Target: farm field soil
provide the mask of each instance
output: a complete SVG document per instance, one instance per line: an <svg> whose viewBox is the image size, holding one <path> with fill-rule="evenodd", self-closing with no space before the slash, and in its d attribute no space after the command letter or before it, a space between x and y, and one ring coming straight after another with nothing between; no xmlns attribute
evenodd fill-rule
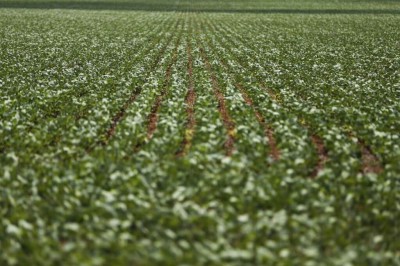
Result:
<svg viewBox="0 0 400 266"><path fill-rule="evenodd" d="M10 1L0 0L0 265L293 265L400 265L400 3L396 1L253 1L167 1L153 0L146 3L134 0L102 1Z"/></svg>

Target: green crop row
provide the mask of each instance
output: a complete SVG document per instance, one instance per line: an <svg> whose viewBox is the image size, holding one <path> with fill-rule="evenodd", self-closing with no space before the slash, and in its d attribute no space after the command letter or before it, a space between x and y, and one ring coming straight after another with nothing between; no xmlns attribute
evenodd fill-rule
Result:
<svg viewBox="0 0 400 266"><path fill-rule="evenodd" d="M173 8L160 6L161 10L206 11L211 12L154 12L156 0L148 4L125 1L96 3L103 11L67 9L90 9L96 2L55 1L52 6L36 0L17 10L24 1L0 1L0 12L0 265L55 265L178 265L394 265L400 263L400 204L400 119L400 46L399 17L392 1L332 2L322 8L321 1L302 1L315 12L306 12L298 6L288 9L294 1L233 1L224 9L221 1L175 2ZM127 11L110 11L122 5ZM280 7L281 12L266 12ZM47 5L51 10L38 9Z"/></svg>

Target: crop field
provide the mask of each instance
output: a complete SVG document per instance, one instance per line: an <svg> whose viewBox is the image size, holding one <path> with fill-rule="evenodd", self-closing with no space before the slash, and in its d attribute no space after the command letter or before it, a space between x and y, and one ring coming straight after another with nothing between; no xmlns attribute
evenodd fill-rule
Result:
<svg viewBox="0 0 400 266"><path fill-rule="evenodd" d="M130 0L78 1L56 0L0 0L0 265L339 265L400 265L400 1L253 0L149 1Z"/></svg>

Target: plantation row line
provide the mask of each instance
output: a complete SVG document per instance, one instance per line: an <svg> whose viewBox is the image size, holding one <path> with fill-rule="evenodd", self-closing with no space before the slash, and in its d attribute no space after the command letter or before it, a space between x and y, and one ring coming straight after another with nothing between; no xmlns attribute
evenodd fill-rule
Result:
<svg viewBox="0 0 400 266"><path fill-rule="evenodd" d="M362 158L362 171L365 173L371 172L378 173L383 170L379 164L378 159L373 153L370 147L367 146L364 141L363 141L358 138L357 137L361 152ZM322 138L308 125L306 130L311 132L311 140L318 154L318 161L314 171L314 175L316 175L318 171L322 169L325 163L328 159L328 151L323 142ZM243 41L240 43L232 41L232 39L228 38L229 45L227 45L223 42L217 43L224 47L228 50L230 54L234 54L235 51L239 51L242 50L238 48L233 51L231 47L241 47L238 45L242 45L244 50L246 44L242 36L238 34L233 30L229 31L223 31L222 34L220 32L216 32L217 29L213 26L207 25L214 28L209 28L210 32L213 32L214 36L221 36L221 38L226 36L235 35L235 40L239 40ZM249 60L242 60L234 55L234 57L241 66L246 69L250 69L251 68L249 64L253 60L258 58L252 58ZM269 96L273 99L284 99L284 97L278 94L279 92L267 89ZM261 88L267 88L267 85L261 80L259 76L255 76L256 80L261 86ZM261 71L261 73L265 73L265 71Z"/></svg>
<svg viewBox="0 0 400 266"><path fill-rule="evenodd" d="M267 121L260 109L260 102L257 98L261 88L269 99L282 110L288 110L290 114L290 107L285 100L285 96L275 90L269 89L263 79L264 71L256 70L251 66L249 62L258 62L262 65L262 60L255 56L248 58L248 54L254 55L258 53L241 54L240 51L248 51L253 48L248 47L243 37L227 26L217 27L208 20L203 21L196 18L190 19L186 17L186 21L179 20L168 39L155 58L147 73L154 71L166 53L167 47L173 38L175 38L174 48L167 50L173 54L169 61L163 60L163 63L167 65L160 89L154 97L151 109L146 121L146 137L141 141L136 142L134 151L138 152L153 136L158 126L160 109L172 89L170 81L174 65L179 61L177 51L180 45L182 32L188 29L185 45L187 56L186 68L188 83L185 99L186 107L186 124L179 147L174 153L180 157L188 153L196 130L196 85L194 77L192 46L196 49L196 60L201 60L208 76L208 82L212 88L220 118L225 129L226 139L224 143L225 155L232 156L237 140L243 141L248 137L244 135L238 138L236 127L241 123L235 123L230 114L229 105L226 100L228 92L220 89L226 85L233 85L233 93L242 95L241 107L249 106L253 116L257 121L268 141L268 147L269 155L274 161L279 160L281 152L278 147L273 127ZM325 146L323 139L313 128L312 124L308 122L306 117L296 114L301 122L298 126L307 134L317 156L317 159L309 176L315 177L324 167L329 160L328 154L333 152ZM366 173L370 172L377 173L381 172L382 168L372 150L367 144L356 136L361 153L362 172ZM119 123L125 115L126 111L144 89L139 87L134 90L120 111L116 113L109 128L105 134L103 144L107 143L114 134ZM241 116L236 109L235 120ZM213 56L214 62L210 63L209 55ZM201 32L209 32L210 36L206 36ZM224 84L224 79L228 81L233 84ZM241 112L248 112L247 108L243 108ZM251 84L251 91L246 91L250 89L247 84ZM247 113L243 117L251 117ZM182 24L178 30L178 23ZM354 135L353 131L349 134Z"/></svg>
<svg viewBox="0 0 400 266"><path fill-rule="evenodd" d="M83 143L90 143L98 133L92 134L96 131L101 130L102 121L107 119L105 112L115 113L116 109L132 92L131 88L133 87L144 71L139 63L152 49L157 50L158 43L171 31L171 25L177 21L170 18L155 16L154 19L138 25L135 39L123 43L131 49L121 49L117 51L103 50L101 56L97 53L98 45L95 38L92 43L85 43L90 40L77 40L83 43L82 50L73 50L65 48L66 58L58 57L53 61L33 60L28 57L24 60L19 58L14 59L21 65L28 65L21 69L30 72L22 78L17 75L18 83L10 87L15 88L17 100L5 106L4 113L19 111L25 116L18 123L18 128L12 125L10 134L3 138L3 146L6 151L12 135L14 139L21 139L14 148L32 152L44 153L48 150L53 150L60 145L70 146L70 141L76 139ZM45 47L40 49L38 54L47 57L65 43L56 43L47 50L48 40L43 40L43 45L38 40L36 43ZM58 79L60 84L54 84L50 86L40 86L40 79ZM70 73L67 78L58 76L62 71ZM30 71L31 68L45 69L47 73L43 74L35 69ZM26 43L17 44L14 46L28 45L32 42L26 39ZM51 130L42 130L48 125L53 125ZM93 66L104 65L104 68L93 68ZM60 65L65 65L65 69L58 69ZM121 59L125 57L132 58L128 61ZM104 62L106 64L100 64L96 61ZM10 81L14 77L10 73ZM57 90L51 91L54 86ZM99 105L100 102L108 104ZM35 137L36 141L30 139Z"/></svg>
<svg viewBox="0 0 400 266"><path fill-rule="evenodd" d="M107 49L88 39L81 49L87 49L87 53L68 52L69 60L66 69L58 69L60 62L38 61L27 67L26 71L33 67L45 70L26 76L26 83L20 82L17 88L18 100L6 106L6 113L20 106L28 117L15 124L10 123L11 133L2 139L1 148L5 153L12 145L37 154L61 154L60 147L67 147L66 157L81 157L114 145L121 146L121 158L128 158L134 154L159 153L161 157L165 156L197 158L199 154L223 154L238 160L251 161L255 171L263 171L256 165L280 161L288 163L302 175L314 177L326 168L342 171L342 162L347 162L346 170L352 173L380 173L388 161L395 160L389 149L378 149L379 145L388 148L386 140L365 132L363 124L337 116L320 102L330 98L338 98L353 103L345 93L335 94L330 89L306 90L295 82L303 76L293 78L288 70L293 66L282 60L282 53L271 50L271 40L258 39L250 41L256 35L257 30L264 33L268 30L265 25L252 25L248 20L241 20L234 26L211 15L189 15L182 13L175 17L156 15L143 24L136 21L137 30L132 41L125 40L121 49L114 50L112 41ZM52 92L51 87L39 85L49 76L58 78L58 72L68 75L59 79L57 89ZM54 54L45 41L41 52L51 59ZM92 64L104 61L106 66L94 70ZM287 52L295 58L297 54L290 46ZM11 135L24 140L14 143ZM61 42L53 46L62 48L65 44ZM377 128L385 133L392 129ZM16 62L28 63L16 57ZM379 121L377 127L386 126ZM94 52L86 47L92 45ZM283 65L289 68L280 70Z"/></svg>
<svg viewBox="0 0 400 266"><path fill-rule="evenodd" d="M213 25L209 25L214 35L223 38L227 36L234 36L234 38L227 37L228 46L224 41L217 43L229 50L229 54L234 54L233 56L238 62L241 65L246 69L251 69L249 62L255 61L262 65L262 61L258 57L263 54L260 50L256 51L243 39L243 35L238 34L237 31L233 30L226 25L221 27L221 25L217 28ZM379 163L379 160L372 150L361 137L357 137L355 132L346 130L341 133L348 137L348 141L351 141L351 138L355 138L361 152L362 166L364 173L372 172L377 173L381 172L383 168ZM307 118L303 117L299 118L303 121L303 125L307 127L307 131L311 131L311 139L319 155L320 161L318 164L321 165L327 160L327 148L323 146L322 138L313 128L313 127L306 122ZM268 89L268 92L272 99L278 99L282 101L278 103L291 108L290 104L295 101L291 99L286 100L286 95L282 95L280 91ZM253 69L254 73L260 74L260 76L255 76L256 80L264 89L268 86L263 82L262 77L268 78L264 74L268 72L262 66L261 69ZM252 57L248 57L244 60L236 53L247 49L247 52L252 51L248 54L254 55ZM304 96L296 93L296 90L291 90L291 92L296 94L296 97L298 97L305 101ZM232 47L241 47L233 50ZM223 32L218 32L221 28Z"/></svg>

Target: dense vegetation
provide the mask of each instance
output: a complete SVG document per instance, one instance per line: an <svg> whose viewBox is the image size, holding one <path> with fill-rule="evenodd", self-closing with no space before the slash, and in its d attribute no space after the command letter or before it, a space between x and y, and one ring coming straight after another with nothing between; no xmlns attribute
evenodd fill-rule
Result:
<svg viewBox="0 0 400 266"><path fill-rule="evenodd" d="M0 0L0 265L166 265L189 264L228 265L400 265L400 3L396 1L249 1L178 1L98 0L78 1L56 0L8 1Z"/></svg>

